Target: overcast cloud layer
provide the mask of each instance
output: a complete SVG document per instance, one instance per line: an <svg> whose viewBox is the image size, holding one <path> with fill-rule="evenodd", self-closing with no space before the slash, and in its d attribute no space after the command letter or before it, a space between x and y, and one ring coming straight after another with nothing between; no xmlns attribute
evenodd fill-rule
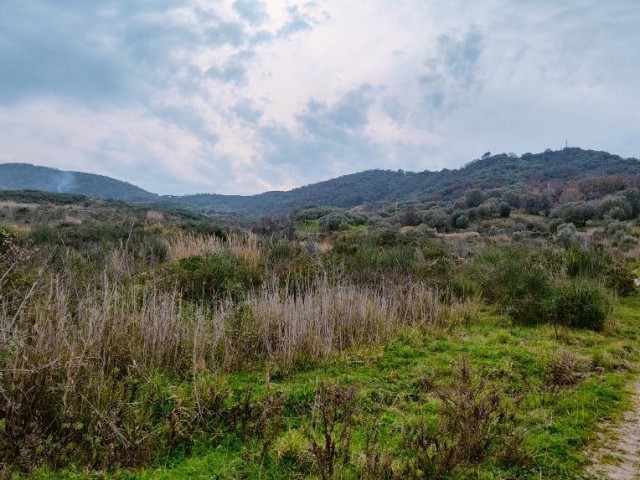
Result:
<svg viewBox="0 0 640 480"><path fill-rule="evenodd" d="M146 0L126 1L52 0L8 0L0 2L0 162L24 162L109 175L158 193L173 194L205 192L249 194L274 189L287 189L348 173L374 168L417 170L458 167L487 151L524 153L570 145L633 156L640 153L640 4L637 0L342 0L310 1L278 0Z"/></svg>

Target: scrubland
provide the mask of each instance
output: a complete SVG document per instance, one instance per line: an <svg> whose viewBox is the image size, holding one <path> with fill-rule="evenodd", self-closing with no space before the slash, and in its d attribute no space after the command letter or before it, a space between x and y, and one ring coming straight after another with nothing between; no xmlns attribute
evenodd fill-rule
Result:
<svg viewBox="0 0 640 480"><path fill-rule="evenodd" d="M597 442L598 423L614 419L628 406L629 386L637 371L640 300L634 286L635 253L604 240L586 246L554 236L517 235L494 231L454 238L418 228L360 228L321 232L318 224L282 231L211 225L144 213L70 221L60 213L48 220L42 212L29 225L5 225L0 232L0 470L5 477L64 478L104 477L111 478L580 478L586 464L586 447Z"/></svg>

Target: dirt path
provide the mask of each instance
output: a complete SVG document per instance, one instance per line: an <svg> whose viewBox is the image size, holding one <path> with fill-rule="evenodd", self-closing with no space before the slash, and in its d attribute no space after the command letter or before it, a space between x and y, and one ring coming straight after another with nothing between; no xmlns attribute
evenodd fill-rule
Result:
<svg viewBox="0 0 640 480"><path fill-rule="evenodd" d="M601 439L602 447L593 455L593 463L586 472L596 479L619 480L625 480L640 479L640 378L634 385L635 392L633 399L634 409L625 413L621 424L610 431L607 435L603 435Z"/></svg>

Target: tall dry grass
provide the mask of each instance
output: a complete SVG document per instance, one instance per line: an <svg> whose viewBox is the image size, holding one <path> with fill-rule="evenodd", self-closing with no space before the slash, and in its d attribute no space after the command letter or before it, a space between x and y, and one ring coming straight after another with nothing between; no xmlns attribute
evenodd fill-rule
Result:
<svg viewBox="0 0 640 480"><path fill-rule="evenodd" d="M226 301L214 309L184 301L178 291L163 292L152 287L111 285L106 275L100 288L88 289L80 295L60 278L50 278L37 297L29 299L17 318L6 309L0 309L0 345L7 345L9 371L30 371L43 365L90 366L95 370L106 371L118 366L142 374L157 371L177 372L186 375L201 368L232 368L246 359L246 353L251 352L253 360L262 359L287 361L303 356L319 359L353 346L380 342L403 327L433 328L458 306L442 303L439 291L421 284L405 287L388 285L377 289L346 284L331 285L321 281L313 287L285 292L274 282L250 294L241 302Z"/></svg>
<svg viewBox="0 0 640 480"><path fill-rule="evenodd" d="M177 260L203 254L223 251L227 251L244 260L253 265L257 264L263 253L258 236L253 233L241 234L232 233L224 239L212 235L206 236L181 233L167 241L167 258L170 260Z"/></svg>
<svg viewBox="0 0 640 480"><path fill-rule="evenodd" d="M181 424L188 419L189 425L207 425L217 414L202 414L221 409L225 393L215 382L216 371L237 369L264 361L290 363L304 358L319 359L354 346L381 342L404 327L435 328L451 314L453 307L442 304L439 292L419 284L411 287L387 286L376 289L345 284L331 285L322 281L312 289L284 291L275 284L263 287L240 302L227 301L212 308L183 301L179 291L163 292L153 286L126 286L110 283L105 273L102 285L79 292L59 277L45 278L38 294L26 300L17 317L6 308L0 308L0 421L0 461L30 468L42 460L63 466L71 459L102 468L117 462L127 465L143 464L156 451L166 451L187 428ZM153 387L156 374L184 382L186 391Z"/></svg>

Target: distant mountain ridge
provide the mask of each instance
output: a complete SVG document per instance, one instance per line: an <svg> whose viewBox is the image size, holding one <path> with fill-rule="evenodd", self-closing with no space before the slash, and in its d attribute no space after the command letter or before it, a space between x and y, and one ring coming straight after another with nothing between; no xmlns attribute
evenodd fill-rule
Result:
<svg viewBox="0 0 640 480"><path fill-rule="evenodd" d="M392 202L417 201L421 202L455 200L474 188L486 189L522 187L530 188L552 181L560 182L575 181L591 177L607 175L640 176L640 161L608 153L577 148L566 148L558 151L549 150L536 154L527 153L519 157L505 154L487 155L456 170L412 172L381 170L369 170L297 188L290 191L276 191L250 196L207 194L186 195L181 197L156 195L133 185L109 177L79 172L69 172L26 164L0 164L0 189L14 190L27 189L80 194L98 198L107 198L136 203L160 202L182 204L213 212L236 213L259 215L281 213L310 205L319 205L348 208L364 205L377 205Z"/></svg>
<svg viewBox="0 0 640 480"><path fill-rule="evenodd" d="M52 168L20 163L0 164L0 190L35 190L58 193L68 193L84 195L95 198L120 200L130 202L149 202L157 200L159 196L129 183L101 175L78 172L64 171Z"/></svg>
<svg viewBox="0 0 640 480"><path fill-rule="evenodd" d="M606 175L640 175L640 161L604 152L571 148L556 151L549 150L536 154L527 153L519 157L507 154L489 155L471 162L459 169L450 170L413 172L382 170L371 170L348 175L283 192L271 192L250 196L230 196L211 194L188 195L180 198L184 202L197 207L226 212L255 213L271 213L282 212L310 205L317 205L350 208L365 204L373 205L392 202L413 201L427 202L431 201L454 200L474 188L486 189L531 186L551 181L576 181L590 177Z"/></svg>

